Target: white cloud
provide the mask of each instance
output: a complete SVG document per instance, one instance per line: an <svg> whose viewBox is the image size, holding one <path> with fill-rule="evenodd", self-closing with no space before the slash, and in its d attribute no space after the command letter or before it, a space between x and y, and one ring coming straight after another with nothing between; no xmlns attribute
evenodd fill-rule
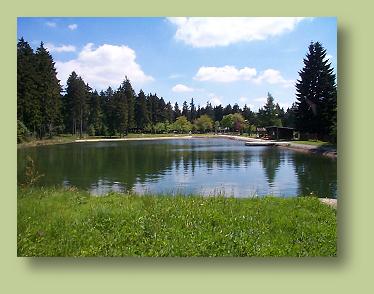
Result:
<svg viewBox="0 0 374 294"><path fill-rule="evenodd" d="M203 47L226 46L235 43L244 41L248 42L258 40L264 40L270 37L278 36L285 33L293 30L300 21L305 18L299 17L176 17L167 19L178 27L175 36L176 39L194 47Z"/></svg>
<svg viewBox="0 0 374 294"><path fill-rule="evenodd" d="M53 52L75 52L76 50L75 46L71 45L67 45L55 46L54 44L50 43L46 43L45 46L48 50L48 51L52 53Z"/></svg>
<svg viewBox="0 0 374 294"><path fill-rule="evenodd" d="M245 104L248 100L248 98L243 96L242 95L239 99L239 102L243 104Z"/></svg>
<svg viewBox="0 0 374 294"><path fill-rule="evenodd" d="M294 80L288 80L283 77L280 72L280 71L273 69L267 69L261 73L254 81L257 83L260 83L265 82L271 84L278 84L283 86L284 87L293 87L295 82Z"/></svg>
<svg viewBox="0 0 374 294"><path fill-rule="evenodd" d="M46 22L45 25L47 25L49 27L53 27L53 28L57 26L58 25L54 22Z"/></svg>
<svg viewBox="0 0 374 294"><path fill-rule="evenodd" d="M253 101L256 102L266 102L267 101L267 97L257 97L259 98L254 98Z"/></svg>
<svg viewBox="0 0 374 294"><path fill-rule="evenodd" d="M194 90L194 89L182 84L178 84L176 85L172 88L173 93L174 92L178 92L176 93L185 92L193 92Z"/></svg>
<svg viewBox="0 0 374 294"><path fill-rule="evenodd" d="M208 95L209 99L209 101L212 105L213 107L216 106L221 105L222 103L222 97L218 96L213 93L209 93Z"/></svg>
<svg viewBox="0 0 374 294"><path fill-rule="evenodd" d="M75 30L79 27L78 26L77 24L72 24L68 25L68 28L71 30Z"/></svg>
<svg viewBox="0 0 374 294"><path fill-rule="evenodd" d="M84 46L77 58L66 62L56 62L56 66L58 73L58 77L64 84L73 70L84 79L88 83L95 88L100 89L104 89L109 86L117 87L122 82L127 75L133 84L134 85L140 84L154 80L153 77L146 75L136 61L136 55L134 50L124 45L118 46L114 45L104 44L94 49L94 44L89 43Z"/></svg>
<svg viewBox="0 0 374 294"><path fill-rule="evenodd" d="M248 67L238 68L232 66L227 65L222 67L200 67L195 76L194 79L200 81L208 81L228 83L242 80L247 81L252 81L257 84L260 84L264 82L270 84L278 84L284 87L291 87L294 85L294 81L285 79L278 70L272 69L268 69L264 70L261 74L257 75L257 69Z"/></svg>
<svg viewBox="0 0 374 294"><path fill-rule="evenodd" d="M195 80L203 81L230 82L241 80L251 80L257 74L256 69L247 67L241 69L237 69L236 67L227 65L222 67L200 67L197 73L194 78Z"/></svg>

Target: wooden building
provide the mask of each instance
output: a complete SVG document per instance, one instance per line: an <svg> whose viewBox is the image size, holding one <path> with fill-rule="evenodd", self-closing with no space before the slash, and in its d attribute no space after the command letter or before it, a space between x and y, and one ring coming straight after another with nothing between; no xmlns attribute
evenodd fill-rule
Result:
<svg viewBox="0 0 374 294"><path fill-rule="evenodd" d="M294 139L294 135L295 129L293 128L285 127L271 126L267 126L269 127L265 127L267 134L268 137L273 140L292 140Z"/></svg>

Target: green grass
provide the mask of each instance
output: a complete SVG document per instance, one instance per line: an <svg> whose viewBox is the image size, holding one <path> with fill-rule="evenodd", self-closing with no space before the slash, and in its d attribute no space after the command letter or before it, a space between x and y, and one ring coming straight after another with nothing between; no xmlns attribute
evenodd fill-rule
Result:
<svg viewBox="0 0 374 294"><path fill-rule="evenodd" d="M113 193L103 197L93 197L86 192L56 188L28 188L18 190L17 252L19 256L336 256L337 251L336 218L336 210L319 202L316 198L304 197L289 199L268 197L264 198L241 199L220 197L178 196L141 196Z"/></svg>
<svg viewBox="0 0 374 294"><path fill-rule="evenodd" d="M310 140L306 141L292 141L292 143L307 145L311 145L319 147L334 148L336 148L336 144L331 143L326 141L314 140Z"/></svg>
<svg viewBox="0 0 374 294"><path fill-rule="evenodd" d="M55 136L51 138L39 139L31 139L30 141L26 142L18 143L17 146L18 148L31 147L46 145L64 144L67 143L74 142L74 141L79 138L77 136L69 135L58 135L60 136Z"/></svg>

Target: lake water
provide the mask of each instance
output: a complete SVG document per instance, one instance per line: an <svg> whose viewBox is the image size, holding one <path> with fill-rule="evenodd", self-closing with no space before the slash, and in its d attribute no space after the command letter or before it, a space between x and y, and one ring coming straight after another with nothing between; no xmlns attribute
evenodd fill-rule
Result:
<svg viewBox="0 0 374 294"><path fill-rule="evenodd" d="M238 197L252 197L272 194L277 196L290 197L298 195L308 195L313 193L321 197L337 198L337 160L317 155L312 155L276 147L246 147L243 141L238 141L218 138L214 139L202 139L183 139L116 142L75 143L18 149L18 182L22 183L25 173L26 155L30 156L34 161L38 172L45 175L40 179L39 185L48 186L56 185L73 186L87 190L96 195L100 195L112 191L133 191L141 194L152 193L172 193L214 195L221 194Z"/></svg>

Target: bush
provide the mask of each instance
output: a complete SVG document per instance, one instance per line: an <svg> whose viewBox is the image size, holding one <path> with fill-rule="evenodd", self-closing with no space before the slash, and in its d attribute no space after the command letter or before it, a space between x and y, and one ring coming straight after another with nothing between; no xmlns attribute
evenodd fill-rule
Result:
<svg viewBox="0 0 374 294"><path fill-rule="evenodd" d="M17 143L21 143L27 141L30 136L30 133L26 126L21 122L22 121L17 120Z"/></svg>

